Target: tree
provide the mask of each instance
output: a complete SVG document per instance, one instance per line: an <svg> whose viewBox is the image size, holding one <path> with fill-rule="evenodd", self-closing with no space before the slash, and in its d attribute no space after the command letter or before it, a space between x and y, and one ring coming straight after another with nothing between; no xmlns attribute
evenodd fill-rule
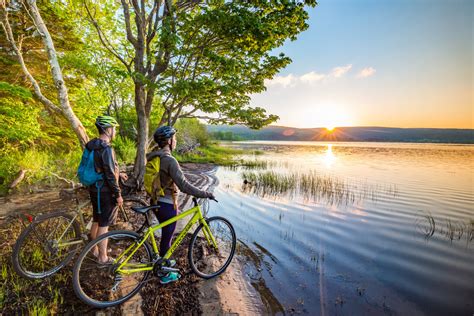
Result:
<svg viewBox="0 0 474 316"><path fill-rule="evenodd" d="M166 68L169 61L172 42L171 37L175 15L175 10L185 9L189 6L188 2L183 2L175 6L170 0L162 1L153 1L121 0L122 14L118 19L123 19L125 28L124 32L130 46L122 49L116 47L101 24L99 24L97 11L105 11L112 12L115 7L106 1L94 5L84 2L87 14L98 35L101 42L106 49L121 62L134 81L134 96L138 122L137 141L137 152L133 174L141 186L144 177L146 159L145 155L148 142L148 126L153 100L155 96L156 82L158 77ZM114 28L120 26L120 22L116 21ZM113 11L112 15L117 14Z"/></svg>
<svg viewBox="0 0 474 316"><path fill-rule="evenodd" d="M156 93L160 96L165 112L158 124L174 124L178 118L199 117L215 122L242 123L257 128L277 120L276 116L265 114L264 108L248 108L249 94L264 90L264 79L270 78L290 61L284 56L270 56L269 51L283 44L286 39L295 39L296 35L307 27L306 20L308 16L304 9L305 5L315 6L315 1L220 1L121 0L120 6L105 0L90 2L84 0L87 16L95 29L102 44L109 53L120 61L134 82L134 98L138 121L137 152L134 169L134 176L141 184L145 170L145 154L148 143L150 116ZM205 114L218 114L214 118Z"/></svg>
<svg viewBox="0 0 474 316"><path fill-rule="evenodd" d="M166 123L173 125L180 118L198 117L214 124L242 124L258 129L279 119L274 115L267 115L262 107L249 108L249 94L261 92L265 89L264 80L270 79L292 60L283 55L273 56L269 53L282 44L287 39L294 39L297 34L307 28L306 20L308 16L304 9L304 3L293 1L213 1L214 5L202 5L192 11L179 13L176 23L176 41L167 70L163 74L157 91L163 98L164 113L158 125ZM309 6L315 2L306 1Z"/></svg>
<svg viewBox="0 0 474 316"><path fill-rule="evenodd" d="M56 50L53 41L40 13L35 0L29 0L17 2L13 1L0 0L0 4L1 24L7 40L16 56L24 74L28 79L33 87L34 93L38 100L50 110L65 117L75 133L82 147L87 143L88 137L85 128L75 114L69 102L68 91L63 77ZM57 99L59 106L44 95L38 82L30 72L24 60L23 56L22 47L25 36L22 34L15 40L9 18L9 11L21 10L21 6L26 11L31 19L37 32L41 38L48 57L48 62L51 68L51 73L57 92Z"/></svg>

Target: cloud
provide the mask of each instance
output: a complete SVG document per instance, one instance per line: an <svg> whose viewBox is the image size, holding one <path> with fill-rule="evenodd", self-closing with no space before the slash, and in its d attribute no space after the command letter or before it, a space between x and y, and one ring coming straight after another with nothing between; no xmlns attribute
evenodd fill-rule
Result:
<svg viewBox="0 0 474 316"><path fill-rule="evenodd" d="M269 87L274 86L288 87L292 87L299 83L306 84L314 84L325 80L344 77L343 76L352 68L352 64L347 64L349 65L335 67L328 73L320 73L313 71L304 74L299 76L291 74L285 76L281 76L277 75L273 79L269 80L265 80L265 86Z"/></svg>
<svg viewBox="0 0 474 316"><path fill-rule="evenodd" d="M352 64L347 64L349 65L337 67L333 68L331 72L331 76L335 77L336 78L342 77L344 75L352 68Z"/></svg>
<svg viewBox="0 0 474 316"><path fill-rule="evenodd" d="M311 71L311 72L305 74L300 77L301 82L308 83L312 83L320 81L326 78L327 75L314 72L315 71Z"/></svg>
<svg viewBox="0 0 474 316"><path fill-rule="evenodd" d="M367 67L363 69L357 74L357 78L366 78L371 76L375 74L376 71L377 70L372 67Z"/></svg>
<svg viewBox="0 0 474 316"><path fill-rule="evenodd" d="M276 76L270 80L265 80L265 86L275 86L280 85L284 87L293 86L296 82L298 78L291 74L290 74L286 76Z"/></svg>

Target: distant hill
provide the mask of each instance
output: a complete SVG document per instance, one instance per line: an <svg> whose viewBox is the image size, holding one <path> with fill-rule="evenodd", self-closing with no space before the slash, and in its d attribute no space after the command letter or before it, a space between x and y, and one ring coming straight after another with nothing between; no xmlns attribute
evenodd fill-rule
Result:
<svg viewBox="0 0 474 316"><path fill-rule="evenodd" d="M333 132L329 132L324 128L298 128L279 126L269 126L259 130L252 130L244 126L238 125L231 126L227 125L207 125L208 130L215 138L223 140L276 140L299 141L363 141L386 142L446 143L474 144L474 129L449 129L427 128L398 128L376 127L344 127L336 128Z"/></svg>

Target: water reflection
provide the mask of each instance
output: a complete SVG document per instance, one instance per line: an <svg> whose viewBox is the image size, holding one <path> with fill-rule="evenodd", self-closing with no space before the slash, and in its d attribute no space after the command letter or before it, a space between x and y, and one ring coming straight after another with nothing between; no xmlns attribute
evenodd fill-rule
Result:
<svg viewBox="0 0 474 316"><path fill-rule="evenodd" d="M332 149L333 145L328 143L327 148L323 157L323 161L326 167L327 168L331 168L336 159Z"/></svg>
<svg viewBox="0 0 474 316"><path fill-rule="evenodd" d="M253 252L247 260L253 284L262 295L269 314L282 313L304 313L316 315L326 309L328 315L375 315L388 314L411 315L471 315L474 308L474 265L474 253L472 247L474 240L474 197L472 189L474 164L474 147L418 144L340 143L267 143L261 144L244 144L246 149L254 147L266 153L259 156L246 156L239 167L231 170L220 168L218 172L220 182L217 194L221 197L219 205L211 204L210 215L221 215L231 220L240 239L244 239ZM419 210L431 210L433 220L422 216ZM248 183L242 186L244 178Z"/></svg>
<svg viewBox="0 0 474 316"><path fill-rule="evenodd" d="M427 239L432 238L435 234L440 235L452 242L456 240L466 239L466 245L474 240L474 219L464 221L447 218L443 220L441 219L437 219L429 212L423 212L417 219L415 223L417 230Z"/></svg>

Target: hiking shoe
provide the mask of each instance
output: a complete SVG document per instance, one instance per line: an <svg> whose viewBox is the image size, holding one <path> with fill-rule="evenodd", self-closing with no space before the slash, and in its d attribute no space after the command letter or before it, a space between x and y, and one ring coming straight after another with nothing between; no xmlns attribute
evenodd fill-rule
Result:
<svg viewBox="0 0 474 316"><path fill-rule="evenodd" d="M160 278L160 283L162 284L166 284L177 281L181 277L179 273L175 272L170 272L165 276Z"/></svg>

